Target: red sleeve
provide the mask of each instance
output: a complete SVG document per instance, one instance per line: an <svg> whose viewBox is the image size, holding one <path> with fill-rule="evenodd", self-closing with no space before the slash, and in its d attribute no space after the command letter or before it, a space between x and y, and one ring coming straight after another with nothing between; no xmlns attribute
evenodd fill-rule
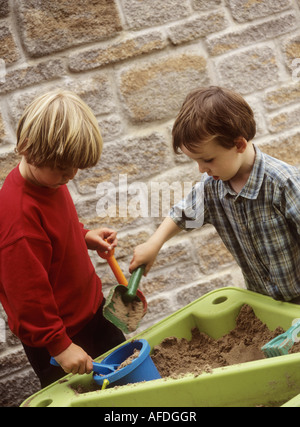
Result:
<svg viewBox="0 0 300 427"><path fill-rule="evenodd" d="M90 231L89 229L85 229L84 227L84 223L83 225L81 222L79 223L82 229L82 232L85 239L85 235Z"/></svg>
<svg viewBox="0 0 300 427"><path fill-rule="evenodd" d="M62 320L59 315L58 309L53 294L53 290L48 278L48 271L52 253L51 245L47 242L36 239L24 238L20 238L17 242L2 249L0 258L1 262L0 266L1 270L2 284L2 301L4 308L7 312L9 321L9 325L11 329L26 345L34 347L46 347L51 355L55 356L65 350L72 342L68 336ZM19 268L13 268L16 264Z"/></svg>

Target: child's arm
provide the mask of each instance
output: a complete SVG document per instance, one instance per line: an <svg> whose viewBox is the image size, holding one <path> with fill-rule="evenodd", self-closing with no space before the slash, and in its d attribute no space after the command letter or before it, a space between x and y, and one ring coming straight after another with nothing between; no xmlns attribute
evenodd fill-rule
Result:
<svg viewBox="0 0 300 427"><path fill-rule="evenodd" d="M141 265L146 265L144 275L147 275L153 264L160 250L164 243L177 234L181 231L181 228L177 226L175 222L168 216L162 223L156 231L149 239L148 241L142 244L137 246L134 251L134 254L129 267L129 271L131 272Z"/></svg>

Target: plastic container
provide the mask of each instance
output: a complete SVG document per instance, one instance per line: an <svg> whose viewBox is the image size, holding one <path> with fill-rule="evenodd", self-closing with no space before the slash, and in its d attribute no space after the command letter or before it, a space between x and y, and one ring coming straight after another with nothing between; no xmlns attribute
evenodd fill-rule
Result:
<svg viewBox="0 0 300 427"><path fill-rule="evenodd" d="M117 371L104 375L104 371L102 375L94 373L93 376L95 382L101 386L106 378L109 382L109 385L123 385L131 383L137 383L143 381L148 381L161 378L159 373L149 354L150 354L150 346L146 340L140 339L128 343L118 348L106 357L102 362L108 364L121 364L134 353L135 349L140 351L138 357L132 360L131 363Z"/></svg>
<svg viewBox="0 0 300 427"><path fill-rule="evenodd" d="M296 396L281 406L284 407L300 407L300 394Z"/></svg>
<svg viewBox="0 0 300 427"><path fill-rule="evenodd" d="M300 394L300 353L213 369L212 373L206 373L196 376L189 374L179 379L161 379L99 390L93 391L94 383L92 374L83 376L68 376L35 394L25 401L21 406L84 407L94 406L101 407L166 407L269 406L279 406L287 403ZM268 297L242 289L229 287L210 292L141 333L136 335L135 339L146 339L152 349L167 337L174 336L181 338L191 339L191 330L195 327L216 339L228 333L235 327L237 315L244 304L250 305L258 318L272 330L279 326L287 330L295 318L300 318L300 306L274 300ZM76 391L79 386L88 391L80 394ZM102 356L99 361L108 356L110 352Z"/></svg>

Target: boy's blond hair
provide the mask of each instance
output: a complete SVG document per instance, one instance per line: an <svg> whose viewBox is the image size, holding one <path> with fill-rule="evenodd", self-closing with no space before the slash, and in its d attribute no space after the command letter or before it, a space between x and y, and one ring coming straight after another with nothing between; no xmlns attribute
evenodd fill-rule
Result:
<svg viewBox="0 0 300 427"><path fill-rule="evenodd" d="M178 154L181 147L185 146L189 151L194 152L202 142L214 141L225 148L230 149L235 146L235 139L241 136L248 141L252 140L256 133L256 125L253 112L251 108L241 95L230 90L216 86L200 88L193 91L187 96L175 121L172 132L174 152Z"/></svg>
<svg viewBox="0 0 300 427"><path fill-rule="evenodd" d="M72 92L65 90L56 90L44 94L34 100L25 110L19 122L17 130L17 141L16 152L21 155L25 156L27 162L38 167L48 166L52 167L65 168L72 167L82 169L96 165L100 158L102 150L103 142L97 121L91 110L82 99Z"/></svg>

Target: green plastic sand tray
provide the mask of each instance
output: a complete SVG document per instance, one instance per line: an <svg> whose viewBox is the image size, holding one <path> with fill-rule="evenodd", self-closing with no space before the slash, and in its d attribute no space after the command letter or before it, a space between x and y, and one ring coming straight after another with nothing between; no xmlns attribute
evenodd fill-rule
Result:
<svg viewBox="0 0 300 427"><path fill-rule="evenodd" d="M300 406L300 352L283 356L237 364L216 369L198 376L189 374L177 379L167 378L103 389L95 387L92 375L69 375L28 398L21 406L42 407L198 407L288 406ZM274 300L268 297L238 288L228 287L208 293L197 300L134 337L134 339L146 339L150 345L151 350L165 338L172 337L191 339L191 330L196 327L216 340L236 327L236 319L242 306L246 304L252 307L256 316L272 330L279 326L287 330L295 318L300 318L300 306ZM100 361L114 350L112 350L95 360Z"/></svg>

